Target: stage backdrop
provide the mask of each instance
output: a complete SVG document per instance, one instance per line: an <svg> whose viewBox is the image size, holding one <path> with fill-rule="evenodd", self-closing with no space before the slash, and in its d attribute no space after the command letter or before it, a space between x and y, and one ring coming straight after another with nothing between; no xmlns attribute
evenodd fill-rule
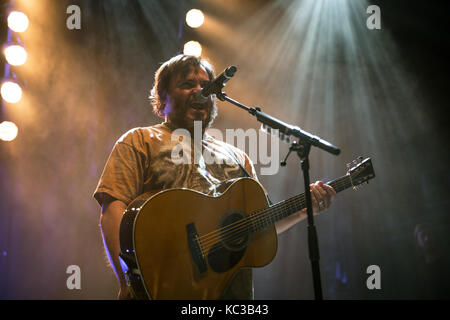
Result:
<svg viewBox="0 0 450 320"><path fill-rule="evenodd" d="M294 1L145 1L141 0L69 1L16 1L16 5L30 16L30 29L20 36L28 52L28 62L15 72L25 85L23 99L16 105L4 104L0 120L14 120L20 131L14 142L0 142L0 299L114 299L119 288L104 251L99 225L100 208L92 195L109 154L116 140L130 128L157 124L162 120L152 113L148 98L155 72L161 63L180 52L185 41L198 40L203 46L203 52L219 73L232 64L239 69L224 89L230 97L250 106L260 106L263 111L321 137L340 147L342 151L338 157L315 148L311 149L311 179L328 181L346 173L346 164L359 156L372 157L376 178L359 191L348 190L338 195L330 209L315 219L319 238L323 292L326 299L410 299L442 297L440 285L448 285L448 252L449 170L448 133L442 113L448 105L448 62L443 49L448 37L444 34L443 26L448 8L423 1ZM306 221L279 236L278 253L272 264L254 271L255 299L313 299L312 275L308 254ZM274 203L304 191L299 158L293 153L284 166L271 175L261 174L269 166L259 155L253 158L259 178ZM213 125L225 134L225 129L259 129L259 123L247 113L226 102L219 102L219 115ZM205 25L193 31L184 22L184 14L193 7L205 10ZM67 7L77 5L81 11L80 29L69 30ZM81 273L80 289L67 287L69 266L78 266ZM369 290L367 283L373 265L379 267L382 287ZM380 8L381 29L372 29L376 11L367 11L371 4ZM271 156L272 164L283 159L289 146L280 142L279 157Z"/></svg>

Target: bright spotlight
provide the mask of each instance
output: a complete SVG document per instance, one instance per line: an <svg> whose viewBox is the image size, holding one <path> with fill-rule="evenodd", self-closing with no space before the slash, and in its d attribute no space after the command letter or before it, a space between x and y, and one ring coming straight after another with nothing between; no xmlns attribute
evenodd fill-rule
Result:
<svg viewBox="0 0 450 320"><path fill-rule="evenodd" d="M15 66L23 65L26 62L27 58L27 53L25 49L22 46L18 45L8 45L4 50L5 57L8 63Z"/></svg>
<svg viewBox="0 0 450 320"><path fill-rule="evenodd" d="M1 90L0 90L2 98L6 101L10 103L16 103L21 100L22 94L22 90L20 86L16 83L11 81L6 81L2 83Z"/></svg>
<svg viewBox="0 0 450 320"><path fill-rule="evenodd" d="M29 24L29 20L26 14L23 13L18 11L12 11L8 16L8 27L12 30L16 32L23 32L27 29Z"/></svg>
<svg viewBox="0 0 450 320"><path fill-rule="evenodd" d="M202 47L199 42L195 41L190 41L186 43L185 43L183 52L185 55L189 55L198 57L201 56L202 51Z"/></svg>
<svg viewBox="0 0 450 320"><path fill-rule="evenodd" d="M3 121L0 125L0 139L4 141L11 141L15 139L17 137L18 133L18 127L13 122L7 121Z"/></svg>
<svg viewBox="0 0 450 320"><path fill-rule="evenodd" d="M204 20L204 15L201 10L196 9L192 9L188 11L186 15L186 22L188 25L189 26L193 28L197 28L201 26L203 24Z"/></svg>

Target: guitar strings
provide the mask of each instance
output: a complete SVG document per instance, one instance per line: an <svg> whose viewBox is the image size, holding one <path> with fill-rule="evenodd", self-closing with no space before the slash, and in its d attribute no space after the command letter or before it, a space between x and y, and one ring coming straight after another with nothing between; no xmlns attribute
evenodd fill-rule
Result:
<svg viewBox="0 0 450 320"><path fill-rule="evenodd" d="M273 211L273 213L262 218L267 220L273 217L281 217L285 216L284 212L288 209L290 210L294 209L294 212L300 210L296 207L299 201L302 208L304 206L304 202L306 199L304 194L302 194L280 203L276 204L275 206L279 205L281 207L274 210L274 206L255 212L250 218L243 219L222 228L224 230L232 225L233 227L221 233L225 235L221 240L237 239L248 234L248 225L264 216L267 211ZM351 174L347 175L328 183L338 192L346 189L353 185L352 181L349 177L351 178ZM210 239L213 243L217 242L217 232L212 232ZM202 244L208 244L210 241L203 239ZM215 250L210 249L210 253L220 249L221 248L217 246ZM259 221L260 225L264 226L263 221ZM223 243L220 243L221 247L224 247ZM243 224L246 228L241 228Z"/></svg>
<svg viewBox="0 0 450 320"><path fill-rule="evenodd" d="M248 225L261 218L271 222L273 217L283 217L283 212L287 210L299 210L297 205L298 201L302 208L306 199L304 194L302 194L275 205L255 212L248 217L235 222L204 235L198 238L200 244L206 246L212 241L218 241L217 236L221 234L223 240L229 240L231 235L232 236L236 235L235 231L243 231L245 234L248 230ZM347 188L345 179L339 180L328 183L334 185L335 189ZM269 211L273 211L274 214L263 216ZM275 210L274 206L281 206ZM235 239L240 238L239 234ZM262 224L264 220L258 222ZM246 228L242 228L243 225Z"/></svg>
<svg viewBox="0 0 450 320"><path fill-rule="evenodd" d="M261 224L263 224L263 221L258 221L261 217L264 219L269 219L263 217L266 210L256 211L252 216L259 216L257 217L252 217L249 219L243 219L239 221L238 226L236 226L222 233L222 238L218 232L212 237L211 237L206 241L201 241L200 243L202 247L208 247L216 243L219 244L219 247L213 247L208 251L211 253L221 249L226 246L222 243L231 241L231 242L244 236L248 234L248 230L249 226L252 222L257 221ZM278 208L273 212L272 216L275 216L281 212ZM221 242L218 240L222 240L224 242Z"/></svg>
<svg viewBox="0 0 450 320"><path fill-rule="evenodd" d="M286 210L295 212L304 208L305 202L306 201L305 194L301 194L276 205L255 212L247 218L239 220L235 222L197 238L201 246L206 247L220 240L227 241L232 241L238 239L247 234L253 223L257 231L259 227L264 226L264 222L274 222L272 218L278 218L282 217ZM336 189L340 189L338 192L348 187L347 179L348 175L329 183ZM272 213L268 215L265 213L272 211ZM279 206L279 208L274 209L274 206Z"/></svg>
<svg viewBox="0 0 450 320"><path fill-rule="evenodd" d="M232 224L226 226L218 230L209 234L209 238L207 235L200 237L202 245L207 245L210 241L217 241L218 231L222 231L222 239L230 239L230 237L236 236L236 228L238 232L239 232L237 236L238 238L242 232L246 233L248 231L248 227L252 222L256 221L263 226L264 220L268 221L270 218L270 221L274 217L283 217L283 213L286 209L290 210L295 209L292 211L299 210L298 205L303 206L305 201L304 194L295 197L290 199L283 203L279 203L280 208L274 210L273 206L256 212L248 218L239 220ZM335 184L335 188L340 188L345 181L340 183ZM273 214L264 216L268 210L273 211ZM257 223L256 225L257 229L259 227ZM262 217L264 219L259 219Z"/></svg>
<svg viewBox="0 0 450 320"><path fill-rule="evenodd" d="M221 234L227 236L227 231L230 235L235 229L239 228L245 232L249 229L247 228L249 224L260 219L259 224L265 222L259 218L266 220L272 219L272 217L283 217L282 213L286 211L286 209L291 210L299 210L298 205L299 203L301 208L304 204L305 198L305 194L300 195L285 201L284 203L279 203L274 206L281 206L275 210L272 205L272 207L267 208L257 211L247 218L246 219L242 219L219 229L211 233L199 237L199 239L203 245L207 244L205 241L209 239L217 240L217 235L221 230ZM343 182L338 181L335 186L335 188L340 188ZM274 211L272 215L267 215L264 217L265 213L270 210L270 211ZM244 225L245 227L244 229L240 228Z"/></svg>
<svg viewBox="0 0 450 320"><path fill-rule="evenodd" d="M283 217L283 212L287 209L291 209L297 210L297 203L301 205L301 207L305 205L304 202L306 199L303 194L292 198L283 203L276 204L281 206L277 209L273 209L273 207L266 208L262 210L256 212L249 218L240 220L225 227L228 227L234 224L234 227L227 231L228 233L221 233L226 235L218 239L216 236L219 232L212 232L216 234L208 239L211 240L206 242L203 240L200 245L206 246L211 245L218 242L219 245L219 246L211 248L209 251L211 253L221 249L225 247L223 243L225 241L232 241L246 235L248 231L247 225L252 221L259 219L265 212L273 210L273 214L267 216L269 217L273 216ZM336 181L336 183L333 183L333 187L339 192L349 187L350 185L345 186L345 181ZM339 190L341 187L345 187L343 189ZM245 228L242 228L242 225L245 225ZM217 241L221 239L222 243ZM203 254L203 248L201 248L202 252ZM240 227L236 227L237 224Z"/></svg>
<svg viewBox="0 0 450 320"><path fill-rule="evenodd" d="M271 219L274 217L283 217L283 213L286 209L293 210L291 209L298 210L298 203L302 208L306 199L304 194L302 194L285 201L284 203L277 203L281 207L277 209L273 209L273 206L256 212L249 218L240 220L220 229L225 229L233 224L233 228L222 233L223 237L221 237L222 241L232 241L248 234L248 226L249 222L257 220L267 212L273 210L273 214L266 216ZM203 239L200 243L203 246L211 245L215 243L219 240L216 236L219 232L214 231L215 234L210 236L208 240ZM333 186L338 192L350 187L348 183L346 187L346 181L333 181ZM211 248L209 251L211 253L221 249L221 248L225 247L223 242L219 242L220 246ZM263 227L263 221L260 221L260 222ZM244 224L245 228L241 228ZM202 252L203 254L203 248L201 248ZM263 218L267 220L269 218Z"/></svg>

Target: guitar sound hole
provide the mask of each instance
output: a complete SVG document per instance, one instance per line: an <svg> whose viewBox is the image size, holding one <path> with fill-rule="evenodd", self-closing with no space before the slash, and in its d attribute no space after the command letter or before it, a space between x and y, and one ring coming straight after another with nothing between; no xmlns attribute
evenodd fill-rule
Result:
<svg viewBox="0 0 450 320"><path fill-rule="evenodd" d="M250 233L247 224L244 220L245 216L240 213L233 213L226 216L222 222L220 226L222 231L220 237L222 245L227 249L233 251L240 251L246 248L249 238Z"/></svg>
<svg viewBox="0 0 450 320"><path fill-rule="evenodd" d="M249 229L242 220L246 217L239 213L234 213L225 216L225 217L220 225L221 230L220 241L211 247L208 253L208 263L215 272L224 272L230 269L238 263L244 255L249 239L250 234Z"/></svg>

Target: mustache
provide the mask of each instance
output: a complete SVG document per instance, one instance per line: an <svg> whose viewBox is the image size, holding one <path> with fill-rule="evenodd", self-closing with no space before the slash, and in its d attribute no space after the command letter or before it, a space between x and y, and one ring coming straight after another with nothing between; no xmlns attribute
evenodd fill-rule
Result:
<svg viewBox="0 0 450 320"><path fill-rule="evenodd" d="M195 99L195 94L190 96L188 102L187 100L188 107L193 107L197 109L211 109L214 102L212 99L209 99L205 102L204 103L198 102L196 98Z"/></svg>
<svg viewBox="0 0 450 320"><path fill-rule="evenodd" d="M206 128L212 127L211 126L218 113L218 109L214 98L209 99L204 104L200 103L195 100L195 94L183 102L179 101L174 108L166 109L166 114L171 121L181 126L185 126L190 127L191 123L186 123L186 116L188 111L190 107L197 109L203 110L207 113L206 117L203 121L203 127Z"/></svg>

